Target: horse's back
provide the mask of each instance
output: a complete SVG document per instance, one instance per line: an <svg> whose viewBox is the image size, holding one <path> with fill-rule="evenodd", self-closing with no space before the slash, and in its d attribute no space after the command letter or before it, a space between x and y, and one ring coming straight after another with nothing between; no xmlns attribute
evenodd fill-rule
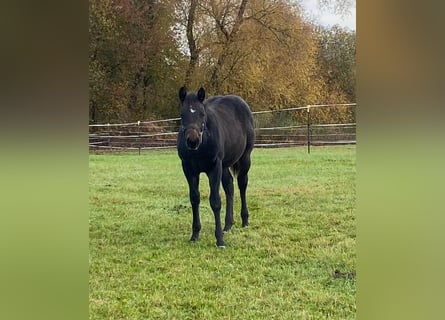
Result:
<svg viewBox="0 0 445 320"><path fill-rule="evenodd" d="M242 98L234 95L227 95L225 96L217 96L207 99L205 102L209 115L213 118L212 122L217 125L221 141L224 151L224 157L223 164L227 166L233 165L245 152L250 153L253 147L255 138L254 123L252 114L248 105Z"/></svg>
<svg viewBox="0 0 445 320"><path fill-rule="evenodd" d="M218 95L220 96L215 96L208 98L205 102L208 107L212 106L213 107L220 105L235 106L237 107L244 108L250 111L248 104L240 97L236 95Z"/></svg>
<svg viewBox="0 0 445 320"><path fill-rule="evenodd" d="M208 109L217 116L219 121L224 122L229 125L235 121L235 123L239 123L242 128L250 129L253 130L254 124L253 117L250 109L248 105L241 97L234 95L227 95L225 96L216 96L208 99L205 103Z"/></svg>

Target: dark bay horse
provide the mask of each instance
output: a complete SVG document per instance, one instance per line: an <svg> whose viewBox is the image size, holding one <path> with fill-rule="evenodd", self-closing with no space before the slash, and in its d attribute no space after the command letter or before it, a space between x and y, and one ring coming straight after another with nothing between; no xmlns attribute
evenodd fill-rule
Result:
<svg viewBox="0 0 445 320"><path fill-rule="evenodd" d="M205 90L201 87L197 93L187 93L186 87L181 87L179 91L181 122L181 126L178 134L177 145L178 154L181 159L184 174L188 182L190 199L193 214L192 233L190 241L198 241L201 226L199 212L200 197L199 188L199 176L203 171L208 176L210 189L210 203L215 219L215 231L216 243L218 247L224 248L223 233L229 231L234 223L233 214L233 200L234 190L233 179L230 169L236 174L241 198L241 215L243 228L248 225L248 211L246 203L246 190L248 182L248 173L251 163L250 155L254 145L255 135L253 117L248 105L244 100L235 95L215 96L205 100ZM221 206L221 200L219 190L221 182L226 195L226 212L224 229L222 229L220 216Z"/></svg>

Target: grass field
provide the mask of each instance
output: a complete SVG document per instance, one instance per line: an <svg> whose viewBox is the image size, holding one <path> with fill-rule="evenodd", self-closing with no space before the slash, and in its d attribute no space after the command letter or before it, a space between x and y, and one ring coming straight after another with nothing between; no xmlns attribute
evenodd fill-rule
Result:
<svg viewBox="0 0 445 320"><path fill-rule="evenodd" d="M241 229L239 192L235 193L235 226L225 235L226 249L215 248L214 220L208 200L209 194L207 176L201 174L201 234L198 243L189 243L192 217L187 185L175 150L121 155L90 155L90 190L90 281L90 319L355 319L356 266L355 235L355 146L337 146L333 147L314 147L309 156L304 148L254 149L247 198L250 215L250 227ZM221 212L225 213L225 200Z"/></svg>

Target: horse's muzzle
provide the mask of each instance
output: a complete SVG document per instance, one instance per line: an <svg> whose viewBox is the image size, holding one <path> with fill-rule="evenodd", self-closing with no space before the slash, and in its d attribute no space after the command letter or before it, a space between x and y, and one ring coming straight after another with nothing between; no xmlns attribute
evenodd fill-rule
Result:
<svg viewBox="0 0 445 320"><path fill-rule="evenodd" d="M186 138L186 145L188 149L193 150L197 150L202 142L202 135L203 133L193 128L191 129L186 130L185 134Z"/></svg>

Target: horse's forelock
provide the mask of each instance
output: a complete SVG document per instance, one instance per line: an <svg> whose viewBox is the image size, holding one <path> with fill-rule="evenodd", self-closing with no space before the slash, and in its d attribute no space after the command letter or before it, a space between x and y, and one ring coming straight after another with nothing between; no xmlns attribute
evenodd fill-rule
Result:
<svg viewBox="0 0 445 320"><path fill-rule="evenodd" d="M197 95L193 93L188 93L181 105L181 113L192 112L193 114L196 110L197 111L205 112L205 107L203 103L198 99Z"/></svg>

